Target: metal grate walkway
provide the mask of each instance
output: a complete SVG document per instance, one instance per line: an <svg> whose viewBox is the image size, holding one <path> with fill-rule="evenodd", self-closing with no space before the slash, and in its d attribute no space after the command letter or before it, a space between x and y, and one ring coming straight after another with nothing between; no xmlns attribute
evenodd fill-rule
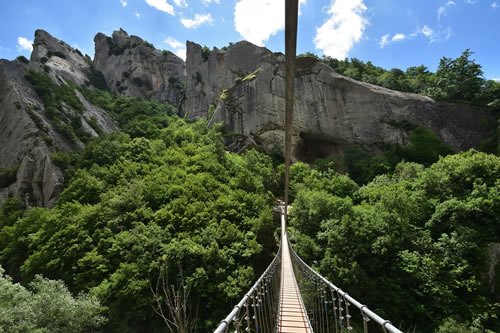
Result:
<svg viewBox="0 0 500 333"><path fill-rule="evenodd" d="M278 323L278 332L283 333L308 333L312 332L309 323L294 273L292 265L285 226L285 208L282 207L281 221L282 239L282 275L280 295L280 307Z"/></svg>

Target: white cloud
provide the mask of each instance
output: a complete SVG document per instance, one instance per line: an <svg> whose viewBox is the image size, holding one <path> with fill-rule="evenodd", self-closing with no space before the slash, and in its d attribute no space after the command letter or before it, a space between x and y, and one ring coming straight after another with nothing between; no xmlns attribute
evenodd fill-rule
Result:
<svg viewBox="0 0 500 333"><path fill-rule="evenodd" d="M209 13L210 14L203 15L199 14L195 14L195 15L194 19L181 19L181 23L187 28L196 28L201 25L205 23L212 24L213 20L211 14Z"/></svg>
<svg viewBox="0 0 500 333"><path fill-rule="evenodd" d="M449 7L457 5L456 4L454 1L450 0L444 5L440 7L439 7L437 12L438 14L438 21L440 21L442 15L447 15L447 11Z"/></svg>
<svg viewBox="0 0 500 333"><path fill-rule="evenodd" d="M392 42L396 42L401 41L407 38L406 34L398 33L396 34L394 34L392 38L390 38L390 34L386 34L382 36L379 42L380 49L381 48L383 48L388 45L392 43ZM413 36L412 34L411 38Z"/></svg>
<svg viewBox="0 0 500 333"><path fill-rule="evenodd" d="M379 43L380 48L384 48L388 43L389 45L389 34L387 34L383 36L382 37Z"/></svg>
<svg viewBox="0 0 500 333"><path fill-rule="evenodd" d="M172 52L181 58L185 61L186 59L186 49L185 44L179 41L173 37L169 36L164 42L168 45L173 49L175 50Z"/></svg>
<svg viewBox="0 0 500 333"><path fill-rule="evenodd" d="M403 34L400 33L396 34L392 37L392 41L394 42L403 40L407 37Z"/></svg>
<svg viewBox="0 0 500 333"><path fill-rule="evenodd" d="M213 2L217 4L220 4L220 0L203 0L203 4L207 6L209 4Z"/></svg>
<svg viewBox="0 0 500 333"><path fill-rule="evenodd" d="M187 7L188 5L186 1L184 0L173 0L173 1L176 6L183 7Z"/></svg>
<svg viewBox="0 0 500 333"><path fill-rule="evenodd" d="M141 18L141 14L139 12L135 12L135 16L140 19Z"/></svg>
<svg viewBox="0 0 500 333"><path fill-rule="evenodd" d="M127 0L120 0L120 2L124 8L125 7L127 6Z"/></svg>
<svg viewBox="0 0 500 333"><path fill-rule="evenodd" d="M33 41L30 40L24 37L18 37L18 41L17 48L19 51L30 51L30 53L33 49Z"/></svg>
<svg viewBox="0 0 500 333"><path fill-rule="evenodd" d="M235 30L245 39L250 42L260 46L264 46L269 37L284 29L285 19L285 1L281 0L239 0L235 6L234 13L234 18ZM306 3L306 0L299 0L299 16L300 14L300 6Z"/></svg>
<svg viewBox="0 0 500 333"><path fill-rule="evenodd" d="M444 30L445 38L446 40L450 39L453 35L453 29L449 26Z"/></svg>
<svg viewBox="0 0 500 333"><path fill-rule="evenodd" d="M499 7L498 3L497 2L493 2L491 5L492 8L495 9Z"/></svg>
<svg viewBox="0 0 500 333"><path fill-rule="evenodd" d="M174 38L169 36L164 42L170 46L175 49L180 48L182 48L184 45L185 44L181 42Z"/></svg>
<svg viewBox="0 0 500 333"><path fill-rule="evenodd" d="M471 4L476 4L477 2L478 1L470 0L465 0L466 3Z"/></svg>
<svg viewBox="0 0 500 333"><path fill-rule="evenodd" d="M500 83L500 78L494 78L496 79L492 79L495 81Z"/></svg>
<svg viewBox="0 0 500 333"><path fill-rule="evenodd" d="M184 48L180 49L178 49L174 52L177 56L181 58L185 61L186 59L186 49Z"/></svg>
<svg viewBox="0 0 500 333"><path fill-rule="evenodd" d="M438 40L438 35L430 28L425 24L423 28L419 28L412 33L407 35L400 33L394 34L391 39L390 34L383 35L379 42L379 47L382 48L394 42L397 42L405 40L410 39L410 40L420 35L427 37L430 41L432 43ZM443 35L444 33L446 39L448 39L453 35L453 30L449 27L443 30L439 35Z"/></svg>
<svg viewBox="0 0 500 333"><path fill-rule="evenodd" d="M424 25L424 27L419 31L423 34L428 37L432 37L430 36L434 35L434 31L426 25Z"/></svg>
<svg viewBox="0 0 500 333"><path fill-rule="evenodd" d="M421 34L428 38L431 44L439 40L439 35L432 29L426 25L424 25L424 27L420 29L417 29L412 35L412 36L416 36ZM448 27L448 31L445 33L451 37L451 32L452 34L451 28ZM445 38L448 39L449 37Z"/></svg>
<svg viewBox="0 0 500 333"><path fill-rule="evenodd" d="M174 7L165 0L145 0L148 5L155 8L159 10L167 13L171 15L173 15L175 14Z"/></svg>
<svg viewBox="0 0 500 333"><path fill-rule="evenodd" d="M323 50L324 55L339 59L344 59L352 48L354 44L360 41L365 29L365 27L368 23L367 19L363 17L363 13L368 9L364 4L363 0L333 0L327 12L330 16L323 25L317 28L316 34L314 41L316 49Z"/></svg>

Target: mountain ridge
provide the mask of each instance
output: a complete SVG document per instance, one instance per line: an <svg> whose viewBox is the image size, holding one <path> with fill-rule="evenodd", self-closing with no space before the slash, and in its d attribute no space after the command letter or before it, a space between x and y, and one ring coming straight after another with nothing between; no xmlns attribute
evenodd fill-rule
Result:
<svg viewBox="0 0 500 333"><path fill-rule="evenodd" d="M0 183L0 202L11 195L23 198L26 204L52 207L64 185L64 175L51 159L52 154L59 151L66 152L84 147L87 138L118 130L118 126L106 111L85 99L78 87L89 89L107 87L115 94L173 104L180 115L192 120L202 117L209 119L210 123L223 122L226 131L225 142L231 150L241 150L250 145L256 145L269 152L283 146L284 82L284 56L245 41L238 42L223 50L205 50L198 44L188 41L186 62L170 52L157 50L149 43L120 29L109 36L99 33L95 37L96 48L93 60L45 31L37 29L30 62L21 57L12 61L0 60L0 157L0 168L15 170L16 180ZM310 57L298 59L298 66L293 134L293 160L312 161L317 158L341 157L348 146L356 145L373 155L379 153L381 144L408 145L408 132L397 124L407 121L430 129L457 152L477 146L490 135L487 123L493 121L495 115L483 108L465 104L437 102L428 97L394 91L354 80L338 74L330 67ZM50 79L46 82L51 88L65 92L67 99L52 91L48 100L40 97L40 89L27 80L26 74L33 73Z"/></svg>

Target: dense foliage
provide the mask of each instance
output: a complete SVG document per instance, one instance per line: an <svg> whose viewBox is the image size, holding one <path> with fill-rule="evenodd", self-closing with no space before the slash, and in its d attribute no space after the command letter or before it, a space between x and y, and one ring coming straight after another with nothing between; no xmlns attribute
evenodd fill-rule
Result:
<svg viewBox="0 0 500 333"><path fill-rule="evenodd" d="M439 139L435 133L431 130L408 122L402 123L393 123L390 125L404 129L408 134L408 140L409 142L407 146L391 145L386 144L381 146L382 154L374 156L370 156L364 151L356 146L347 147L344 152L344 165L350 176L354 180L359 184L366 184L376 176L381 174L392 173L397 164L402 160L419 163L428 166L438 161L439 157L453 153L453 150Z"/></svg>
<svg viewBox="0 0 500 333"><path fill-rule="evenodd" d="M82 120L83 105L75 93L75 86L71 84L57 84L53 82L47 73L36 71L29 69L24 77L29 81L44 104L44 113L60 134L72 142L74 142L78 139L85 143L90 139L90 134L83 129ZM47 132L34 112L30 110L30 115L42 132Z"/></svg>
<svg viewBox="0 0 500 333"><path fill-rule="evenodd" d="M493 80L484 80L481 65L476 63L471 57L474 53L467 48L458 58L454 59L443 57L440 61L436 74L431 72L425 65L409 67L406 71L396 68L389 70L373 65L370 61L365 63L355 58L341 60L325 57L320 60L329 65L338 73L360 81L378 85L395 90L427 95L439 99L470 102L482 105L487 105L496 110L500 110L500 83Z"/></svg>
<svg viewBox="0 0 500 333"><path fill-rule="evenodd" d="M44 112L62 135L88 143L83 151L67 154L55 151L51 160L65 171L67 184L54 209L32 208L26 211L22 201L11 197L0 207L0 262L8 274L0 271L0 311L14 309L0 319L0 330L9 325L19 332L78 332L101 328L105 332L165 331L164 321L154 313L155 299L152 289L159 279L190 292L188 303L194 318L189 328L204 332L214 328L272 259L277 244L276 228L271 215L272 197L282 195L283 177L282 153L277 148L270 157L252 149L239 155L225 152L220 132L208 128L205 120L189 123L177 117L174 106L111 95L100 72L90 72L87 86L55 85L46 73L29 70L25 76L45 104ZM385 317L413 332L477 332L498 331L500 265L496 265L496 281L488 281L488 246L499 241L500 191L500 158L473 151L456 155L429 130L409 123L392 123L408 132L409 146L382 146L383 155L372 157L355 147L346 148L344 164L348 174L339 174L334 163L318 159L313 169L305 163L295 163L291 170L291 197L294 206L290 231L297 252L324 275ZM389 88L426 94L443 99L468 101L496 108L500 100L500 84L482 79L481 67L469 59L472 53L468 49L458 59L443 58L435 75L422 66L388 71L354 59L342 61L322 59L340 73ZM81 129L81 105L76 89L91 103L107 111L116 120L122 131L92 139ZM0 170L0 184L10 184L16 169ZM497 135L483 145L486 151L497 150ZM29 114L43 132L43 123L32 109ZM110 40L110 53L119 54L123 49ZM49 298L54 301L44 309L39 305ZM95 121L87 123L102 135ZM490 283L496 286L497 294L491 292ZM89 89L90 84L101 89Z"/></svg>
<svg viewBox="0 0 500 333"><path fill-rule="evenodd" d="M271 213L273 178L272 160L254 149L242 155L225 153L220 135L203 122L189 124L175 116L168 116L169 106L132 99L111 99L111 108L125 131L103 136L89 143L83 151L65 159L58 153L57 158L71 179L54 209L32 208L19 220L14 199L13 208L4 207L0 244L2 262L10 274L27 283L41 273L47 278L63 280L72 292L85 291L98 298L106 308L108 322L105 331L161 330L163 325L151 309L154 301L150 286L158 278L160 270L166 267L170 281L176 282L182 269L184 279L192 288L191 306L197 310L197 325L203 332L216 323L271 260L276 244Z"/></svg>
<svg viewBox="0 0 500 333"><path fill-rule="evenodd" d="M329 279L382 315L412 331L469 332L495 332L500 330L498 315L500 300L490 292L490 283L498 287L500 278L497 273L496 281L489 281L486 273L489 269L487 251L492 242L499 242L500 228L500 158L493 155L471 151L445 157L426 169L420 164L404 162L398 165L393 175L383 175L359 189L346 177L331 171L308 170L307 166L296 164L292 167L293 181L293 187L296 197L294 201L291 234L299 254Z"/></svg>
<svg viewBox="0 0 500 333"><path fill-rule="evenodd" d="M7 332L18 333L24 332L43 333L92 332L103 324L105 318L99 314L102 310L97 298L82 294L74 298L61 281L54 281L42 278L39 274L30 284L29 288L13 283L11 278L5 275L1 266L0 268L0 332Z"/></svg>

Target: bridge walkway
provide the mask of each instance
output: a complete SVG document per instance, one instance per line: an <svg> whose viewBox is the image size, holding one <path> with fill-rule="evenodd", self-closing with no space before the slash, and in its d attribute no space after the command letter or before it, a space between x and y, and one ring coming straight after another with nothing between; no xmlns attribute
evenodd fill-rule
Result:
<svg viewBox="0 0 500 333"><path fill-rule="evenodd" d="M285 208L282 207L281 221L282 257L282 275L280 295L280 307L278 325L278 333L312 333L309 322L302 300L293 269L289 249L285 225Z"/></svg>

